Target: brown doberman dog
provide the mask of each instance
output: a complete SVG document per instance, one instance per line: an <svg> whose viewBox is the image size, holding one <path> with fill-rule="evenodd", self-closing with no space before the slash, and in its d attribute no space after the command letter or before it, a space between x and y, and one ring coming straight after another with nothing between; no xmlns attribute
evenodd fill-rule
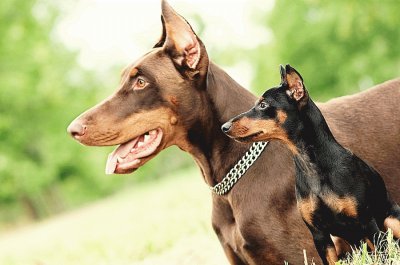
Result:
<svg viewBox="0 0 400 265"><path fill-rule="evenodd" d="M119 87L115 93L105 100L82 114L72 122L68 128L69 133L82 144L94 146L121 145L110 155L107 165L107 173L131 173L169 146L174 145L191 154L200 168L205 181L211 187L220 182L228 172L249 148L251 144L240 144L225 136L220 129L221 125L230 118L248 109L254 104L256 97L238 84L221 69L209 60L204 44L196 35L187 21L175 12L166 1L162 1L162 16L163 32L161 38L152 50L124 70ZM274 141L268 144L260 156L230 191L222 196L213 193L212 225L231 264L282 264L285 260L292 264L303 264L303 248L307 251L309 257L319 258L312 239L297 210L294 188L294 168L289 150L281 143ZM341 144L352 149L357 155L368 161L381 173L394 199L400 201L400 173L400 109L397 102L400 97L400 80L394 80L353 96L344 97L319 105L333 133ZM377 104L377 99L385 104ZM371 104L365 109L366 102Z"/></svg>

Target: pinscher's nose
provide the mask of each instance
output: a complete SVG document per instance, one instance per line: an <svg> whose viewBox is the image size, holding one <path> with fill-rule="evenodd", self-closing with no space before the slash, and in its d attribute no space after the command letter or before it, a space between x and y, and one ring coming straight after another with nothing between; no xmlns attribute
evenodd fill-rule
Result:
<svg viewBox="0 0 400 265"><path fill-rule="evenodd" d="M86 126L76 121L74 121L68 126L67 131L72 137L76 138L84 135L86 130Z"/></svg>
<svg viewBox="0 0 400 265"><path fill-rule="evenodd" d="M229 121L225 123L221 126L221 130L225 133L229 132L229 130L230 130L232 126L232 122L230 121Z"/></svg>

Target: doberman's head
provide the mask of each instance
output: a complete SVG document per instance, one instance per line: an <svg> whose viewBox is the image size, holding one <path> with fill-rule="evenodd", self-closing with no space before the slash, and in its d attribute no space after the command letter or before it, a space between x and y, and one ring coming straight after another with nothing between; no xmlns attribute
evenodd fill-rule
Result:
<svg viewBox="0 0 400 265"><path fill-rule="evenodd" d="M169 4L163 0L161 18L163 27L161 39L155 45L152 50L124 69L118 89L109 97L97 105L83 113L70 124L67 130L76 140L85 145L94 146L103 146L120 145L114 152L109 155L106 168L106 173L131 173L168 146L175 145L185 148L186 135L184 129L193 124L195 120L191 113L201 112L203 95L209 63L207 52L202 42L196 35L187 21L173 10Z"/></svg>
<svg viewBox="0 0 400 265"><path fill-rule="evenodd" d="M279 86L267 90L251 109L233 118L221 126L222 131L230 137L241 142L246 142L265 141L275 139L281 140L288 144L292 151L296 153L296 149L289 137L297 128L300 112L308 103L309 97L301 75L287 63L286 67L280 66L281 82Z"/></svg>

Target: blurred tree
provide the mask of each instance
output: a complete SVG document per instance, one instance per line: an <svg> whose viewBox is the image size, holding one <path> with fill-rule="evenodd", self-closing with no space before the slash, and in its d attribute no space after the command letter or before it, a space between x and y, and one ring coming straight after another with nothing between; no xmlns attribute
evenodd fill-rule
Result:
<svg viewBox="0 0 400 265"><path fill-rule="evenodd" d="M101 85L94 77L77 68L74 54L66 50L52 38L52 26L57 16L56 8L48 2L28 0L9 0L0 2L0 137L0 219L13 220L22 211L30 218L37 219L65 209L68 205L80 202L111 191L120 182L97 177L99 170L93 166L93 157L103 162L105 155L104 151L92 150L90 155L80 152L81 147L68 138L65 129L69 121L81 111L84 106L89 106L95 102ZM72 195L70 201L65 200L67 193Z"/></svg>
<svg viewBox="0 0 400 265"><path fill-rule="evenodd" d="M247 60L254 66L255 74L252 87L258 94L279 82L279 64L289 63L301 72L314 98L325 100L333 97L347 94L371 87L371 86L400 76L400 34L399 19L400 1L378 1L374 0L358 1L351 1L341 0L337 1L309 0L292 1L288 0L276 0L273 10L268 14L255 13L256 21L272 31L272 38L270 42L260 46L252 51L240 52L235 55L236 61Z"/></svg>

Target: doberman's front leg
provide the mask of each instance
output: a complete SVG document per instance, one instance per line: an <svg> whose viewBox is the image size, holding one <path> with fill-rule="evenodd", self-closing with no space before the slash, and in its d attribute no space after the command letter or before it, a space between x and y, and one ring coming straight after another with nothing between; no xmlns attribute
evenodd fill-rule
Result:
<svg viewBox="0 0 400 265"><path fill-rule="evenodd" d="M314 227L309 226L309 228L312 234L315 246L317 250L324 265L334 265L338 260L338 258L336 250L333 242L331 238L329 233L324 232Z"/></svg>

